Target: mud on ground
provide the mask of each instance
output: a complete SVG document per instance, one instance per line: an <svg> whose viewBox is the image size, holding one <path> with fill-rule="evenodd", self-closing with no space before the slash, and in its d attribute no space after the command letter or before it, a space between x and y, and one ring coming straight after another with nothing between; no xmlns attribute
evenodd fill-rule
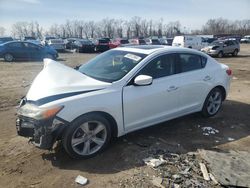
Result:
<svg viewBox="0 0 250 188"><path fill-rule="evenodd" d="M225 57L217 60L228 65L233 71L233 78L229 95L218 115L212 118L204 119L197 113L170 121L126 135L113 141L108 149L94 158L86 160L73 160L69 158L59 144L56 150L51 152L40 150L27 143L27 139L17 136L15 128L15 109L21 97L25 95L29 87L32 80L43 67L42 62L16 62L9 64L0 59L0 187L68 187L82 187L74 183L74 179L79 174L89 179L89 184L84 187L153 187L151 180L155 171L144 164L142 160L147 157L149 148L160 148L170 152L183 154L200 149L214 149L244 151L250 152L250 45L241 45L241 51L238 57ZM72 67L85 62L97 54L60 53L59 61ZM207 136L203 134L202 127L212 127L220 132Z"/></svg>

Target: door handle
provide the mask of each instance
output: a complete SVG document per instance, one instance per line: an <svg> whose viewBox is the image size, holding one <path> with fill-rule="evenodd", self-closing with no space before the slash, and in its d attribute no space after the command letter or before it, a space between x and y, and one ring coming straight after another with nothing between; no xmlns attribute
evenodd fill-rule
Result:
<svg viewBox="0 0 250 188"><path fill-rule="evenodd" d="M212 79L210 76L205 76L203 79L204 81L208 81Z"/></svg>
<svg viewBox="0 0 250 188"><path fill-rule="evenodd" d="M170 86L167 90L168 92L173 91L178 89L178 87L174 86Z"/></svg>

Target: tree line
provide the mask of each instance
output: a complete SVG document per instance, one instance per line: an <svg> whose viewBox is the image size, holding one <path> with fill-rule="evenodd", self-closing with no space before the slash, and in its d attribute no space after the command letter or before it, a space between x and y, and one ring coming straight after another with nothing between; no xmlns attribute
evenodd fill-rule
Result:
<svg viewBox="0 0 250 188"><path fill-rule="evenodd" d="M197 30L187 30L182 27L179 21L175 21L167 23L165 23L162 18L156 21L144 19L140 17L135 16L129 20L105 18L100 21L67 20L64 24L52 24L49 28L45 30L37 21L27 22L17 22L12 25L11 30L12 36L15 38L20 38L24 36L30 36L40 38L44 35L63 37L91 38L106 37L113 38L120 37L120 38L124 37L128 38L137 37L147 37L154 36L163 37L161 36L169 37L173 37L177 35L186 34L201 34L206 35L229 34L235 34L244 36L250 34L250 20L241 20L231 21L226 19L220 18L214 19L210 19L203 25L201 29ZM0 35L3 35L6 29L0 26Z"/></svg>

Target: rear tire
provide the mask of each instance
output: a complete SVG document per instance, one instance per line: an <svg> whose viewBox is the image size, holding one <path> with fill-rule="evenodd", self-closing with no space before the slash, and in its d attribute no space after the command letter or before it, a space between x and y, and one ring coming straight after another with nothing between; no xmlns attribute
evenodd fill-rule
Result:
<svg viewBox="0 0 250 188"><path fill-rule="evenodd" d="M201 112L204 117L210 117L216 115L220 109L222 104L223 96L222 92L220 88L215 88L211 90L206 98Z"/></svg>
<svg viewBox="0 0 250 188"><path fill-rule="evenodd" d="M7 52L4 56L4 60L7 62L12 62L14 60L14 56L12 54L8 53Z"/></svg>
<svg viewBox="0 0 250 188"><path fill-rule="evenodd" d="M62 140L63 142L63 146L68 154L73 158L84 159L92 157L96 155L105 149L108 145L111 139L111 127L109 121L98 113L90 114L84 115L74 120L72 124L68 127L64 134Z"/></svg>

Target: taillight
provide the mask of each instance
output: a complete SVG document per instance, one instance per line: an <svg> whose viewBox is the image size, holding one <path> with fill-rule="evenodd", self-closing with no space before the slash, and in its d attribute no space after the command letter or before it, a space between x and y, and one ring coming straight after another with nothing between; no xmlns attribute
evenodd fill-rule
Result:
<svg viewBox="0 0 250 188"><path fill-rule="evenodd" d="M228 75L229 76L233 75L232 74L232 70L231 69L227 69L226 72Z"/></svg>

